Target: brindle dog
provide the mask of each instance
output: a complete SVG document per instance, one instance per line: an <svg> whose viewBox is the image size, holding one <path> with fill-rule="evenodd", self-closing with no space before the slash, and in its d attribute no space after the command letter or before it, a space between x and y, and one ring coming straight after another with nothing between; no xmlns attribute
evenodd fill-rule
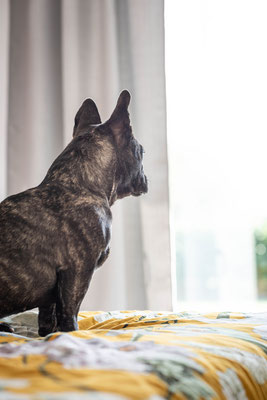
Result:
<svg viewBox="0 0 267 400"><path fill-rule="evenodd" d="M120 94L116 107L109 120L102 124L95 104L90 98L84 101L76 116L72 141L53 163L39 186L9 197L0 204L0 317L39 307L39 335L43 336L56 331L69 331L78 329L77 314L95 269L103 264L109 253L112 217L110 206L118 199L131 195L137 196L147 192L147 179L143 171L143 148L133 136L130 124L128 109L130 98L129 92L125 90ZM0 330L12 330L6 324L2 324Z"/></svg>

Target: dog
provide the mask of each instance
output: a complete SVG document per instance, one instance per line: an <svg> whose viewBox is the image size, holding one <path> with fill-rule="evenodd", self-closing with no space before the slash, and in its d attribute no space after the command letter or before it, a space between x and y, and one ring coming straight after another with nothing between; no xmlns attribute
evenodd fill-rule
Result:
<svg viewBox="0 0 267 400"><path fill-rule="evenodd" d="M147 179L143 169L143 148L133 136L128 110L131 94L125 89L120 95L112 115L106 122L102 123L97 107L92 99L85 100L76 114L72 140L52 164L40 185L7 198L0 205L0 318L38 307L39 311L38 317L39 335L43 336L58 331L68 332L78 329L77 316L82 301L88 289L94 270L102 265L109 255L110 247L112 216L110 208L116 200L130 195L138 196L148 191ZM3 323L0 330L12 331L11 327Z"/></svg>

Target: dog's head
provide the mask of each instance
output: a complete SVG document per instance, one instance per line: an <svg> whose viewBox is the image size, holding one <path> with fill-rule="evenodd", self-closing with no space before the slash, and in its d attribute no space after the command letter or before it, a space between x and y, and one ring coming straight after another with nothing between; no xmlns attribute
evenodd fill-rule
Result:
<svg viewBox="0 0 267 400"><path fill-rule="evenodd" d="M133 135L129 117L128 108L130 101L130 93L125 89L120 95L118 99L117 104L109 120L102 124L97 108L93 100L89 99L85 100L75 117L75 122L73 134L74 137L82 135L91 132L92 135L99 135L107 138L111 141L116 154L114 182L114 188L110 201L112 205L117 198L122 198L130 195L137 196L147 192L148 188L147 179L143 170L143 157L144 151L142 145L137 141Z"/></svg>

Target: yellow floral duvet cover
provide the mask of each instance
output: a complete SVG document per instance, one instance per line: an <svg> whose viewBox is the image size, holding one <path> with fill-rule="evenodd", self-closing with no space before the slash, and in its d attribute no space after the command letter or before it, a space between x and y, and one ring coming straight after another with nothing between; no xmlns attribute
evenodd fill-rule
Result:
<svg viewBox="0 0 267 400"><path fill-rule="evenodd" d="M170 399L211 400L215 399L238 400L267 400L267 313L248 314L238 313L225 313L201 314L141 311L116 311L112 312L80 312L79 317L79 331L68 333L55 333L43 338L37 337L37 313L29 312L3 319L15 328L15 334L0 332L0 399L7 400L77 400L103 400L146 399L153 400Z"/></svg>

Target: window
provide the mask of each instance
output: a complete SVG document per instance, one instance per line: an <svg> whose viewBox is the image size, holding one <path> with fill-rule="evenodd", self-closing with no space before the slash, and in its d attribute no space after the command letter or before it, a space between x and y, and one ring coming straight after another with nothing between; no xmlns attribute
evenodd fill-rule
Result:
<svg viewBox="0 0 267 400"><path fill-rule="evenodd" d="M201 0L179 1L165 0L167 107L172 223L175 234L177 305L180 309L183 304L195 308L234 309L239 310L266 307L267 301L267 52L267 3L263 1L225 0Z"/></svg>

